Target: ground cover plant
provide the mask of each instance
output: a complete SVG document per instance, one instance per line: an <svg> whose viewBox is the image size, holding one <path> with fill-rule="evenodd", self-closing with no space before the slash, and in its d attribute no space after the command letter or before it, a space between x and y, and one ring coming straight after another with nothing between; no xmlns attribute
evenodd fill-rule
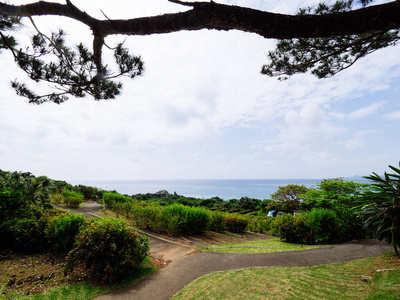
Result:
<svg viewBox="0 0 400 300"><path fill-rule="evenodd" d="M215 272L197 279L175 294L171 299L176 300L185 299L398 299L400 291L400 262L392 252L378 257L351 261L346 263L339 263L309 267L281 268L253 268L242 270ZM368 276L373 277L367 282L361 280L360 276ZM386 271L376 272L383 269L390 269Z"/></svg>

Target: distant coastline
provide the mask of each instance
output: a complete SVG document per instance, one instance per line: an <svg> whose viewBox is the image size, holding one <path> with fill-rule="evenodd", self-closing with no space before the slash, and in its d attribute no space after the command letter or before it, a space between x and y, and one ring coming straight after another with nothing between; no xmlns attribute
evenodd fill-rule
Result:
<svg viewBox="0 0 400 300"><path fill-rule="evenodd" d="M171 194L175 192L179 195L204 199L214 197L218 197L225 200L236 199L243 197L247 197L259 199L269 199L271 194L275 192L280 186L284 186L290 184L295 184L304 185L309 188L315 186L323 179L222 179L206 180L135 180L105 181L83 180L77 181L71 180L70 183L76 185L81 184L95 187L107 190L115 190L120 193L129 195L153 193L163 190L167 190ZM362 177L356 176L343 179L363 183L369 182Z"/></svg>

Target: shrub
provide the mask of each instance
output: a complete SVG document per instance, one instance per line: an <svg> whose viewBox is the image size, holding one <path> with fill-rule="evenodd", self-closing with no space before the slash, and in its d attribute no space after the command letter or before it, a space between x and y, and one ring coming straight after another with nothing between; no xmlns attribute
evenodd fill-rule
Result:
<svg viewBox="0 0 400 300"><path fill-rule="evenodd" d="M336 214L333 210L327 209L314 209L306 214L306 222L308 226L312 229L315 241L322 244L329 243L337 242L339 239L339 233L341 229L340 222Z"/></svg>
<svg viewBox="0 0 400 300"><path fill-rule="evenodd" d="M166 231L167 231L166 224L165 224L163 212L166 209L157 205L142 203L136 203L132 205L131 210L132 217L136 223L136 227L144 229L148 229L154 232L160 233Z"/></svg>
<svg viewBox="0 0 400 300"><path fill-rule="evenodd" d="M279 236L281 240L291 243L309 244L313 244L315 243L311 229L308 225L306 221L304 216L294 216L290 214L283 214L281 217L277 218L276 223L278 236Z"/></svg>
<svg viewBox="0 0 400 300"><path fill-rule="evenodd" d="M262 216L247 216L249 217L248 222L248 230L254 232L263 233L269 230L270 230L270 226L271 220L273 218L266 218Z"/></svg>
<svg viewBox="0 0 400 300"><path fill-rule="evenodd" d="M179 204L175 204L170 206L166 207L165 211L165 215L166 221L171 220L174 222L178 222L180 232L190 235L201 234L207 230L210 219L210 212L203 208L188 207Z"/></svg>
<svg viewBox="0 0 400 300"><path fill-rule="evenodd" d="M75 246L68 254L66 262L65 271L70 273L74 268L79 267L86 272L93 278L102 282L113 282L135 272L139 268L149 251L148 238L140 235L132 228L128 227L124 221L116 219L109 218L105 219L97 219L86 224L79 233Z"/></svg>
<svg viewBox="0 0 400 300"><path fill-rule="evenodd" d="M102 197L103 193L103 191L95 187L82 185L79 185L74 187L75 190L83 194L86 199L98 197Z"/></svg>
<svg viewBox="0 0 400 300"><path fill-rule="evenodd" d="M0 222L0 248L7 248L19 251L30 252L38 251L46 248L48 244L45 235L45 229L48 225L50 215L57 215L57 210L45 210L32 204L25 207L24 213Z"/></svg>
<svg viewBox="0 0 400 300"><path fill-rule="evenodd" d="M338 234L339 241L347 241L355 239L360 239L365 238L367 232L363 229L363 225L360 218L357 215L354 210L344 205L339 205L334 207L335 212L340 221L340 230Z"/></svg>
<svg viewBox="0 0 400 300"><path fill-rule="evenodd" d="M61 194L57 193L58 194L54 194L50 195L50 198L51 202L59 203L63 202L64 198L65 197Z"/></svg>
<svg viewBox="0 0 400 300"><path fill-rule="evenodd" d="M52 219L49 223L45 231L46 236L49 241L51 245L54 249L63 253L67 253L72 249L77 235L81 226L86 223L86 218L82 214L66 213L67 214L60 215Z"/></svg>
<svg viewBox="0 0 400 300"><path fill-rule="evenodd" d="M224 216L225 227L227 231L235 233L240 233L245 231L248 225L248 221L247 220L244 216L237 214L229 213L225 213Z"/></svg>
<svg viewBox="0 0 400 300"><path fill-rule="evenodd" d="M66 189L63 189L61 193L62 194L64 198L63 200L67 207L74 208L78 208L80 204L84 202L84 197L81 193L74 191Z"/></svg>
<svg viewBox="0 0 400 300"><path fill-rule="evenodd" d="M218 212L214 212L212 213L211 214L211 219L209 225L209 230L213 231L222 232L225 230L225 222L223 214Z"/></svg>
<svg viewBox="0 0 400 300"><path fill-rule="evenodd" d="M27 190L20 190L8 188L2 187L4 188L0 188L0 221L3 221L12 217L25 214L26 210L26 206L30 203L29 194Z"/></svg>
<svg viewBox="0 0 400 300"><path fill-rule="evenodd" d="M117 203L122 203L133 202L133 199L130 197L122 195L118 193L110 192L104 192L103 195L102 199L104 204L107 208L113 208L114 204Z"/></svg>
<svg viewBox="0 0 400 300"><path fill-rule="evenodd" d="M43 217L40 218L34 217L30 218L17 218L7 221L3 225L8 228L3 231L2 243L6 246L12 249L19 251L28 252L37 251L41 250L45 248L47 243L45 239L44 230L46 226L46 222Z"/></svg>

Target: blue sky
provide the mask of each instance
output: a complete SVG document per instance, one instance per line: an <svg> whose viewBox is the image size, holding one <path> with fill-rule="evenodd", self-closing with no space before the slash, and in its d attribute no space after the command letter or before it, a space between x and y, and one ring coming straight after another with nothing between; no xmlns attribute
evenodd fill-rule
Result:
<svg viewBox="0 0 400 300"><path fill-rule="evenodd" d="M57 179L70 180L185 179L228 179L325 178L364 175L388 170L387 166L399 164L400 142L398 131L400 123L400 63L399 46L383 49L359 61L352 67L329 79L320 80L308 74L294 76L283 82L260 74L261 66L267 62L267 54L275 45L275 40L267 40L256 35L237 31L223 32L203 30L196 32L187 32L127 38L125 44L132 52L142 56L146 69L144 75L133 80L123 78L124 88L122 95L115 100L97 102L89 98L73 99L62 105L47 103L39 106L28 104L26 100L15 95L9 84L11 80L25 78L6 53L1 53L0 58L3 71L0 78L0 169L31 172ZM125 18L159 14L188 9L163 0L109 1L77 1L73 3L98 18L104 18L100 9L110 18ZM67 31L70 43L85 41L90 45L90 32L86 27L74 21L56 17L34 18L42 31L56 30L60 25ZM285 13L295 13L297 9L317 1L224 1L220 2ZM110 45L123 41L125 36L108 37L105 42ZM28 23L22 33L29 33L33 32ZM9 1L14 5L28 1ZM46 88L38 85L39 90Z"/></svg>

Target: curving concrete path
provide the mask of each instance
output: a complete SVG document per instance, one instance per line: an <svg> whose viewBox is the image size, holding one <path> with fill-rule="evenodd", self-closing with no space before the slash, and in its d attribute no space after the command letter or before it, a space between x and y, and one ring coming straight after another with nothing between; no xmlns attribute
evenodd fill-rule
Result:
<svg viewBox="0 0 400 300"><path fill-rule="evenodd" d="M372 240L361 240L347 244L301 251L260 254L231 254L206 252L184 257L171 263L166 267L151 275L132 286L120 289L109 294L101 296L95 299L102 300L117 299L164 300L168 299L192 281L204 275L217 271L240 269L254 267L284 267L309 266L339 262L345 262L356 259L381 255L385 252L392 250L390 245Z"/></svg>
<svg viewBox="0 0 400 300"><path fill-rule="evenodd" d="M373 240L361 240L346 244L308 250L276 253L244 254L234 254L211 252L200 252L196 249L186 245L148 234L150 247L150 256L160 267L166 266L135 284L96 298L100 300L138 299L143 300L167 300L192 281L211 272L240 269L255 267L286 267L309 266L339 262L346 262L351 260L377 256L392 250L391 245ZM101 205L94 203L85 203L80 209L68 209L74 212L81 213L87 217L96 217L95 211L103 209ZM53 205L60 209L65 209L60 206Z"/></svg>

